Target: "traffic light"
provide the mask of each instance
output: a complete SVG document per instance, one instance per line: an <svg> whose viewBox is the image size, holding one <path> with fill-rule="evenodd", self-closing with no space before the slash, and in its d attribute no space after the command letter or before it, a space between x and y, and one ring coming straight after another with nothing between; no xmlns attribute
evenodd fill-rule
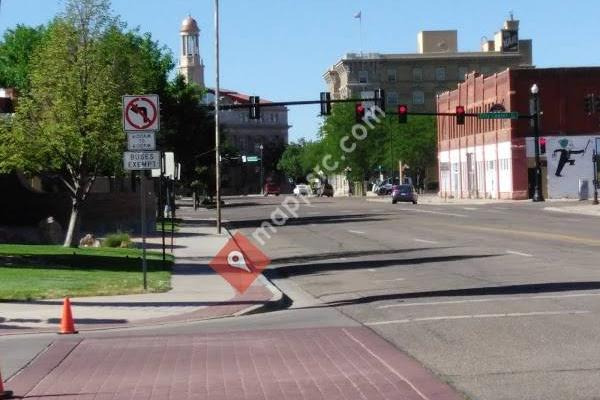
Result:
<svg viewBox="0 0 600 400"><path fill-rule="evenodd" d="M459 125L464 125L465 121L465 107L463 106L456 106L456 124Z"/></svg>
<svg viewBox="0 0 600 400"><path fill-rule="evenodd" d="M386 107L385 97L385 93L384 89L376 89L374 92L374 100L375 106L379 107L381 110L385 111Z"/></svg>
<svg viewBox="0 0 600 400"><path fill-rule="evenodd" d="M401 104L402 105L398 105L398 114L399 122L400 124L404 124L407 123L408 108L407 105Z"/></svg>
<svg viewBox="0 0 600 400"><path fill-rule="evenodd" d="M362 103L356 103L355 106L355 114L356 122L359 123L363 122L363 120L365 116L365 108Z"/></svg>
<svg viewBox="0 0 600 400"><path fill-rule="evenodd" d="M584 108L585 112L587 115L591 115L595 110L595 97L593 94L589 94L585 97L584 104Z"/></svg>
<svg viewBox="0 0 600 400"><path fill-rule="evenodd" d="M331 114L331 94L328 92L321 92L320 94L320 98L321 116L326 116Z"/></svg>
<svg viewBox="0 0 600 400"><path fill-rule="evenodd" d="M249 115L249 119L254 120L258 120L261 118L260 107L260 97L258 96L250 96L249 98L250 104Z"/></svg>
<svg viewBox="0 0 600 400"><path fill-rule="evenodd" d="M546 138L542 137L540 137L539 140L539 144L540 154L545 154L546 152Z"/></svg>

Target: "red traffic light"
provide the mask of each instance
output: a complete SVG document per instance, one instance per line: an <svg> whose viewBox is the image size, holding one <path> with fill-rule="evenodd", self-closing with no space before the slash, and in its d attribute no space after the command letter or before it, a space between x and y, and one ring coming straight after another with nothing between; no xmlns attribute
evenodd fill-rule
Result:
<svg viewBox="0 0 600 400"><path fill-rule="evenodd" d="M465 121L465 107L463 106L456 106L456 121L457 125L464 125Z"/></svg>
<svg viewBox="0 0 600 400"><path fill-rule="evenodd" d="M355 112L356 122L358 123L362 122L365 116L365 107L361 104L363 103L356 103L355 108Z"/></svg>
<svg viewBox="0 0 600 400"><path fill-rule="evenodd" d="M542 137L540 137L539 140L539 144L540 154L545 154L546 152L546 138Z"/></svg>
<svg viewBox="0 0 600 400"><path fill-rule="evenodd" d="M402 105L398 105L398 109L399 123L406 123L407 121L408 109L407 105L401 104Z"/></svg>

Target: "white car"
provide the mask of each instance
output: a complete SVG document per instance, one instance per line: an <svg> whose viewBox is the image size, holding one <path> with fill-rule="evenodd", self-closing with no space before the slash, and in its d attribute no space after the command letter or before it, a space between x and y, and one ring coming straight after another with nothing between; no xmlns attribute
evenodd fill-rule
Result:
<svg viewBox="0 0 600 400"><path fill-rule="evenodd" d="M293 194L296 196L308 196L310 192L311 191L309 186L305 184L298 184L294 187L293 192Z"/></svg>

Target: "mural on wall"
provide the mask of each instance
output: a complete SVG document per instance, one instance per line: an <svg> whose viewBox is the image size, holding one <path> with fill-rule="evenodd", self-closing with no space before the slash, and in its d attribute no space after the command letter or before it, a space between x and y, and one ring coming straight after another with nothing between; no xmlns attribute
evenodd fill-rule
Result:
<svg viewBox="0 0 600 400"><path fill-rule="evenodd" d="M548 196L551 198L579 198L579 183L581 179L588 180L588 184L591 188L593 177L593 151L596 137L586 136L576 136L562 137L548 137L546 144L546 151L548 167Z"/></svg>

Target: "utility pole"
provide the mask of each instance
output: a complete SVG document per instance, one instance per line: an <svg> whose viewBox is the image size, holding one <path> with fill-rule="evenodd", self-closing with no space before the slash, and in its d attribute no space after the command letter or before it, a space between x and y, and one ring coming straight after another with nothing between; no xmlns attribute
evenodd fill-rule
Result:
<svg viewBox="0 0 600 400"><path fill-rule="evenodd" d="M219 37L219 0L215 0L214 7L215 5L215 12L214 16L215 20L215 46L216 74L215 97L215 157L216 179L216 208L217 212L216 221L217 234L221 234L221 196L220 185L221 181L220 176L220 128L219 124L220 96L220 60Z"/></svg>

